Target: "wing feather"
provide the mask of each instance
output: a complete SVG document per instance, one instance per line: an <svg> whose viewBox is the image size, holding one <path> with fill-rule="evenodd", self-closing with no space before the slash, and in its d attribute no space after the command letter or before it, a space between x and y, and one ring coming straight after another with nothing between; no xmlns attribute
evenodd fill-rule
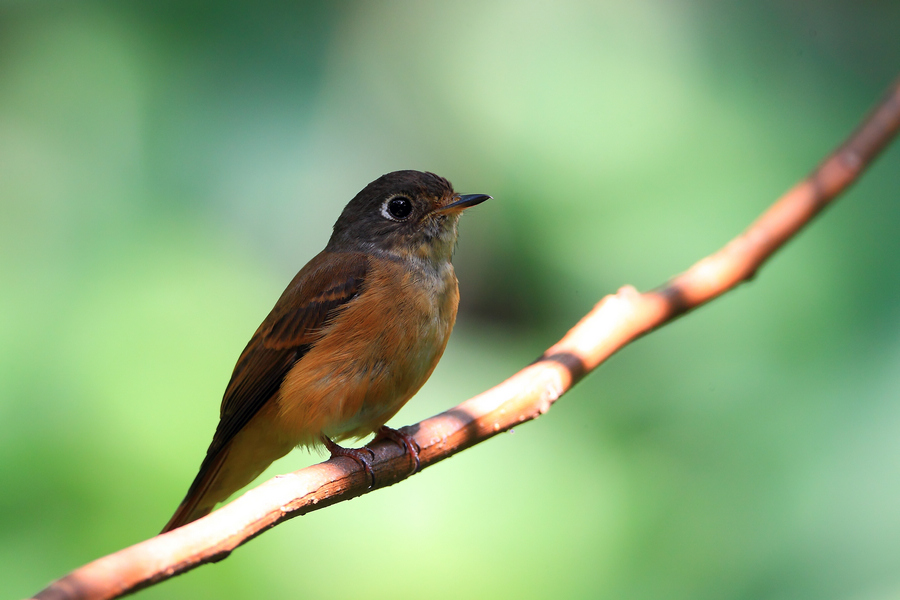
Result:
<svg viewBox="0 0 900 600"><path fill-rule="evenodd" d="M204 460L182 504L183 509L196 504L214 479L213 467L221 462L220 455L227 451L228 444L237 434L277 392L288 372L320 338L322 330L345 305L363 292L368 264L366 255L357 253L321 253L300 271L282 295L273 309L251 338L238 360L224 395L220 411L220 420Z"/></svg>
<svg viewBox="0 0 900 600"><path fill-rule="evenodd" d="M322 328L337 315L341 308L361 292L367 269L367 259L363 254L338 254L341 260L330 262L326 267L307 273L301 271L284 293L272 311L251 339L238 361L224 396L220 412L220 421L209 450L216 452L232 439L277 391L288 371L305 355L318 339Z"/></svg>

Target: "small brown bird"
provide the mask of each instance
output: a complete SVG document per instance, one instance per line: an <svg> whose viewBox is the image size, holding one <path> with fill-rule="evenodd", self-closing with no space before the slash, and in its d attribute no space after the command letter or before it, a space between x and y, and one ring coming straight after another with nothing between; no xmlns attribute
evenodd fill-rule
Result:
<svg viewBox="0 0 900 600"><path fill-rule="evenodd" d="M372 475L365 449L344 449L335 442L377 432L402 444L418 464L417 449L410 437L383 426L421 387L433 371L444 350L455 321L459 297L457 281L451 261L461 211L491 198L484 194L457 195L449 182L435 174L409 170L389 173L370 183L347 204L337 221L327 247L298 272L239 357L221 404L220 420L200 470L163 533L200 518L296 446L324 445L333 455L351 456Z"/></svg>

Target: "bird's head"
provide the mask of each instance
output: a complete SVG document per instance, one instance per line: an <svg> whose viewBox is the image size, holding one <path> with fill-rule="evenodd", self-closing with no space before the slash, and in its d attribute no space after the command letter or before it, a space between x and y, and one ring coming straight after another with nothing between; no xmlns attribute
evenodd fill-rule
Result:
<svg viewBox="0 0 900 600"><path fill-rule="evenodd" d="M384 252L404 259L409 258L429 261L435 264L450 260L457 240L457 226L460 214L466 209L491 198L483 194L459 195L453 189L449 181L432 173L406 170L386 174L369 184L348 203L335 224L327 249L333 251L345 251Z"/></svg>

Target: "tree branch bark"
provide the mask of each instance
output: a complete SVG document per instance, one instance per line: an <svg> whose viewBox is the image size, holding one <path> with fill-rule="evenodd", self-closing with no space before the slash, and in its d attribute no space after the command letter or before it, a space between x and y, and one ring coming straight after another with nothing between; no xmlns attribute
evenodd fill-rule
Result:
<svg viewBox="0 0 900 600"><path fill-rule="evenodd" d="M806 178L785 194L745 231L718 252L702 260L661 287L643 294L628 286L605 298L558 342L533 363L499 385L443 413L403 429L419 443L422 469L546 412L557 399L602 362L631 341L717 297L754 276L760 266L859 176L900 128L900 80L846 141ZM39 592L34 598L42 600L105 599L120 597L206 563L225 559L234 549L285 520L373 491L367 488L367 476L353 459L338 458L269 480L206 517L171 532L150 539L84 565ZM375 490L396 483L412 475L410 459L394 442L382 441L371 446L374 453Z"/></svg>

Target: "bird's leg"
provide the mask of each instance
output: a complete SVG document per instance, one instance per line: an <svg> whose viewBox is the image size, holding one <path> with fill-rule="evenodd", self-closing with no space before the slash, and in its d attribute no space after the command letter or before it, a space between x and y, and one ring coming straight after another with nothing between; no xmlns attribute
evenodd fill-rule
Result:
<svg viewBox="0 0 900 600"><path fill-rule="evenodd" d="M395 442L403 448L408 455L412 458L414 465L410 475L414 474L419 470L420 464L419 454L420 448L412 436L406 434L386 426L381 427L377 430L376 435L372 442L373 443L382 439L387 439Z"/></svg>
<svg viewBox="0 0 900 600"><path fill-rule="evenodd" d="M349 457L363 467L370 481L369 489L375 486L375 476L372 467L372 462L376 456L370 448L361 448L357 449L351 448L345 448L339 445L323 434L321 440L330 453L332 458L337 457Z"/></svg>

